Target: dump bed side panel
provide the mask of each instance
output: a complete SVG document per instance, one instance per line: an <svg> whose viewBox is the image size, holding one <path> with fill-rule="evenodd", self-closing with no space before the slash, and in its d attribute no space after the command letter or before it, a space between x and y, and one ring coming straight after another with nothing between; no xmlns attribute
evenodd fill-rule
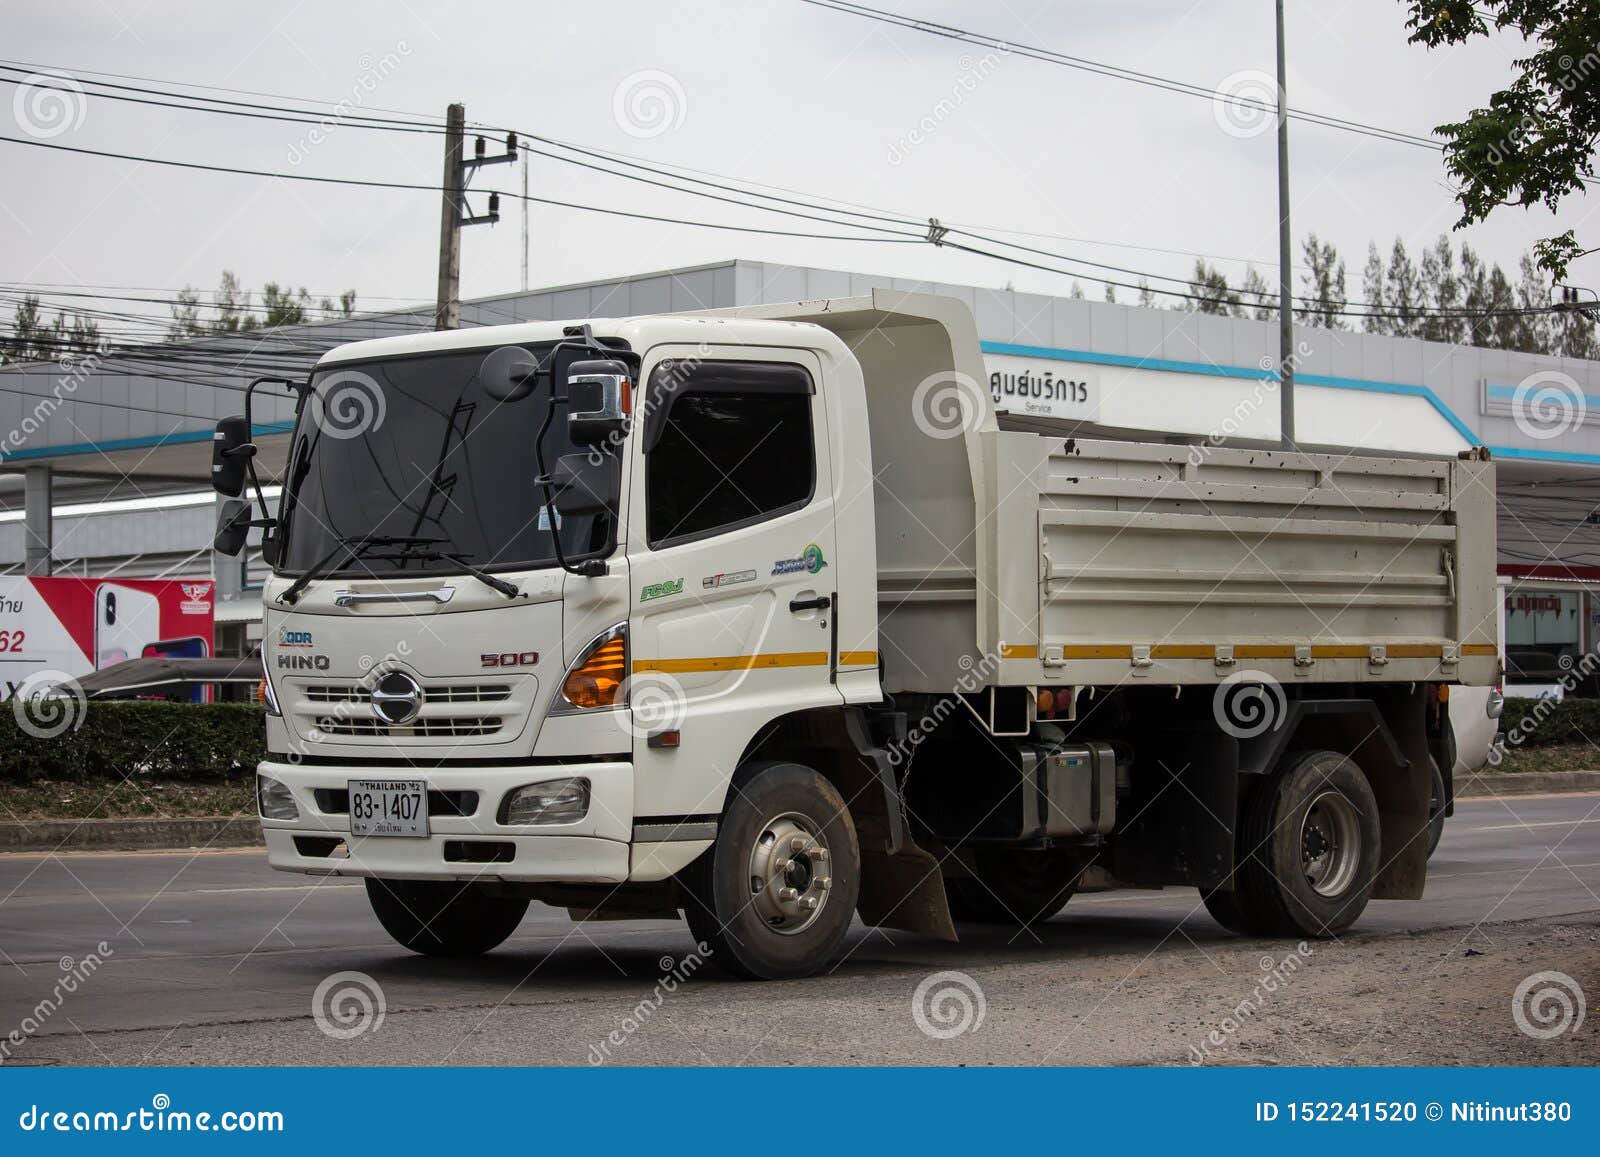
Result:
<svg viewBox="0 0 1600 1157"><path fill-rule="evenodd" d="M1109 684L1128 679L1209 684L1245 669L1281 679L1327 682L1438 680L1489 683L1495 677L1492 466L1484 462L1308 454L1108 441L1075 441L1024 434L989 434L1002 529L1001 565L993 576L1003 683ZM1030 582L1019 562L1035 562Z"/></svg>

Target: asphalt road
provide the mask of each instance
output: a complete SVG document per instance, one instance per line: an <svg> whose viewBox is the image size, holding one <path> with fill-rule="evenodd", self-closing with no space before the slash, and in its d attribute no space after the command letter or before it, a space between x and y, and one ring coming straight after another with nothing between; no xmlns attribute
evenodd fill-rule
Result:
<svg viewBox="0 0 1600 1157"><path fill-rule="evenodd" d="M374 922L360 882L276 874L253 851L0 856L0 1052L11 1063L557 1063L1177 1063L1248 994L1298 952L1293 944L1234 939L1213 923L1189 889L1083 895L1037 933L977 931L956 945L857 927L842 963L826 978L772 985L729 982L691 958L692 941L681 923L571 924L564 912L534 904L518 934L492 955L475 961L431 961L399 950ZM1294 1063L1435 1060L1582 1063L1600 1062L1594 1023L1559 1044L1567 1053L1539 1052L1511 1028L1505 998L1521 975L1548 968L1569 973L1600 999L1600 794L1465 801L1447 829L1420 902L1374 902L1351 933L1305 948L1283 988L1208 1060ZM381 991L383 1019L356 1017L351 1040L319 1030L311 1014L314 991L332 973L361 972ZM100 953L100 964L39 1017L65 975L84 972ZM930 983L917 1019L917 987L938 972L963 975ZM682 983L659 983L671 972L694 974ZM4 1038L14 1027L26 1033L20 1046ZM1505 1046L1486 1055L1485 1032ZM941 1035L964 1021L977 1031Z"/></svg>

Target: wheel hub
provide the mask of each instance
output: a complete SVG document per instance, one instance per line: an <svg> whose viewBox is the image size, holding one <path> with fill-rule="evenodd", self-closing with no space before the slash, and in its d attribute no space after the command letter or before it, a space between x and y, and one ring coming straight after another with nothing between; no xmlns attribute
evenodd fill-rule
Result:
<svg viewBox="0 0 1600 1157"><path fill-rule="evenodd" d="M1331 898L1338 897L1348 890L1358 873L1361 858L1360 827L1354 804L1340 792L1330 789L1314 797L1303 816L1300 844L1302 866L1307 883L1320 895Z"/></svg>
<svg viewBox="0 0 1600 1157"><path fill-rule="evenodd" d="M813 924L826 906L833 882L829 873L830 853L820 825L800 813L786 813L765 824L752 849L749 864L749 884L752 906L768 926L782 935L797 934Z"/></svg>

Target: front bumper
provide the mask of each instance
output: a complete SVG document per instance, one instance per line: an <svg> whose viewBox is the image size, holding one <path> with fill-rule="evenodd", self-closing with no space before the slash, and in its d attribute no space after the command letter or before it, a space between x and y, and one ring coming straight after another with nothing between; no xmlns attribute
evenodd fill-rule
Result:
<svg viewBox="0 0 1600 1157"><path fill-rule="evenodd" d="M499 880L517 882L619 883L629 879L633 797L633 768L629 762L479 767L453 766L422 769L400 765L315 766L267 761L257 769L289 787L299 812L298 821L262 819L270 866L280 870L330 875L416 879ZM425 779L431 792L476 793L469 815L431 813L427 838L351 837L344 802L349 779ZM588 777L592 787L588 815L574 823L542 826L500 825L496 819L505 794L524 785L574 776Z"/></svg>

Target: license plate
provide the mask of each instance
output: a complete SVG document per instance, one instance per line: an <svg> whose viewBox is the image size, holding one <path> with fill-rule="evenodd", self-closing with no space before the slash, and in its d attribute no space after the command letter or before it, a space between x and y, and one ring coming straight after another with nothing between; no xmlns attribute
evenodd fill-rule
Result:
<svg viewBox="0 0 1600 1157"><path fill-rule="evenodd" d="M402 837L424 837L429 836L426 782L418 780L383 781L348 780L350 832L356 836Z"/></svg>

